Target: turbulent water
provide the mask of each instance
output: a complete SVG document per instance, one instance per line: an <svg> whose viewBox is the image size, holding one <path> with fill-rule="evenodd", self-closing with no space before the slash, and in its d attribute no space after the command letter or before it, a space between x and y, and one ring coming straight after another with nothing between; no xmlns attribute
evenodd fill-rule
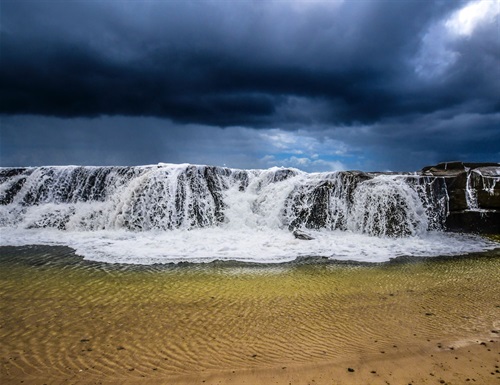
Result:
<svg viewBox="0 0 500 385"><path fill-rule="evenodd" d="M402 255L426 256L468 253L495 246L479 237L442 233L448 209L448 195L444 178L415 175L368 174L360 172L305 173L295 169L242 170L205 166L160 164L150 166L128 167L76 167L0 168L0 245L53 244L70 246L86 258L99 261L143 264L190 261L236 260L254 262L287 262L303 256L321 256L339 260L382 261Z"/></svg>

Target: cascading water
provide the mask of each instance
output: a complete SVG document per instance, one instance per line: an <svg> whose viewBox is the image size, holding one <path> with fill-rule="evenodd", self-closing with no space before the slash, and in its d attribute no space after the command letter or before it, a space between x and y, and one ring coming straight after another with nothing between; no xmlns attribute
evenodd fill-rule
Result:
<svg viewBox="0 0 500 385"><path fill-rule="evenodd" d="M0 168L0 229L3 234L1 244L49 243L70 244L90 258L105 259L106 253L113 254L112 245L119 244L122 255L128 254L122 249L132 242L155 251L149 253L166 257L168 261L190 260L234 259L268 261L288 260L302 255L322 255L343 258L362 235L366 244L385 242L391 249L400 237L421 237L431 230L441 230L446 217L448 200L445 183L439 178L410 175L376 175L359 172L339 172L308 174L295 169L243 170L205 166L160 164L152 166L124 167L51 167L12 169ZM308 232L314 240L307 242L294 239L292 232L297 230ZM128 262L134 258L132 254L117 260Z"/></svg>
<svg viewBox="0 0 500 385"><path fill-rule="evenodd" d="M490 196L495 196L495 188L498 181L500 181L500 173L498 168L492 167L484 167L471 170L467 170L465 192L465 197L467 204L467 209L471 211L477 210L481 210L478 200L478 194L482 191L486 192Z"/></svg>
<svg viewBox="0 0 500 385"><path fill-rule="evenodd" d="M55 227L68 230L125 229L137 231L203 228L219 225L282 228L340 229L380 236L401 236L414 235L428 229L427 216L414 185L406 182L406 178L387 176L370 177L364 173L341 172L318 174L307 174L293 169L278 169L245 171L203 166L181 165L126 168L58 167L20 170L14 177L3 177L0 196L4 226L14 225L28 228ZM432 203L429 207L430 211L441 210ZM15 218L9 223L10 212L15 212Z"/></svg>
<svg viewBox="0 0 500 385"><path fill-rule="evenodd" d="M403 179L396 179L390 176L378 176L371 180L362 183L354 193L354 204L348 219L348 228L353 231L379 236L396 235L407 236L421 234L428 230L428 220L422 203L416 191L411 188Z"/></svg>
<svg viewBox="0 0 500 385"><path fill-rule="evenodd" d="M473 188L472 181L473 174L467 168L466 184L465 191L465 195L468 209L473 211L478 209L479 208L477 199L477 195L475 189Z"/></svg>

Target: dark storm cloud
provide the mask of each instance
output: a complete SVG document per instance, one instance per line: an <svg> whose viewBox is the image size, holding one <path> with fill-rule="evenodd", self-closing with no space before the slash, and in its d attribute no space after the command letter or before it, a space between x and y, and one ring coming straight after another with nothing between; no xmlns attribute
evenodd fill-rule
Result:
<svg viewBox="0 0 500 385"><path fill-rule="evenodd" d="M425 164L443 160L498 161L500 157L500 65L499 9L494 2L482 1L221 1L46 1L2 0L0 16L0 136L1 162L6 165L57 163L138 164L162 161L212 163L246 167L266 167L274 164L306 167L309 171L343 168L415 170ZM459 19L457 12L470 4L479 8ZM191 137L205 143L198 148L189 142Z"/></svg>
<svg viewBox="0 0 500 385"><path fill-rule="evenodd" d="M416 76L407 59L418 50L421 36L426 27L458 5L439 1L304 3L264 2L28 2L20 0L2 2L2 30L1 111L10 114L43 114L61 116L129 115L167 117L182 122L193 122L225 126L238 125L265 126L283 124L277 111L293 96L324 100L331 113L324 117L331 123L373 122L384 117L437 110L444 105L464 103L464 96L456 93L456 88L464 85L462 79L476 70L462 66L442 84L426 84L411 90L406 86Z"/></svg>

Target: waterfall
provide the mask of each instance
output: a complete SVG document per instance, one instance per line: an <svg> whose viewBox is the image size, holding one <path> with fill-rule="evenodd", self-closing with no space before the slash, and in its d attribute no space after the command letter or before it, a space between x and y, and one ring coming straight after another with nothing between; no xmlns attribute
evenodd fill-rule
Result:
<svg viewBox="0 0 500 385"><path fill-rule="evenodd" d="M407 236L420 234L428 230L428 220L423 205L416 191L403 179L386 176L379 176L361 184L354 194L354 204L348 220L348 228L356 232L360 232L378 236L395 235Z"/></svg>
<svg viewBox="0 0 500 385"><path fill-rule="evenodd" d="M87 231L121 229L137 231L207 228L213 227L236 228L242 227L280 229L320 229L349 231L377 236L411 236L442 228L446 210L446 190L437 178L409 175L379 175L356 172L305 173L295 169L275 168L267 170L244 170L207 166L161 164L152 166L124 167L42 167L38 168L0 169L0 226L28 228L55 228L68 231Z"/></svg>
<svg viewBox="0 0 500 385"><path fill-rule="evenodd" d="M296 169L276 168L265 170L243 170L211 166L160 164L134 167L78 167L0 168L0 246L45 245L68 245L86 259L102 262L144 264L235 260L256 263L280 263L310 256L352 261L381 262L400 256L454 255L484 250L497 245L477 236L444 232L452 216L460 218L464 205L465 176L454 178L424 174L390 174L350 171L319 173L306 173ZM471 175L468 186L477 192L479 207L496 207L498 192L494 184L499 180L498 167ZM480 221L490 215L488 226L493 226L496 217L482 211Z"/></svg>
<svg viewBox="0 0 500 385"><path fill-rule="evenodd" d="M466 178L465 195L467 206L468 209L474 211L478 210L479 207L478 202L477 194L475 188L474 189L472 178L473 180L473 174L470 169L466 169Z"/></svg>

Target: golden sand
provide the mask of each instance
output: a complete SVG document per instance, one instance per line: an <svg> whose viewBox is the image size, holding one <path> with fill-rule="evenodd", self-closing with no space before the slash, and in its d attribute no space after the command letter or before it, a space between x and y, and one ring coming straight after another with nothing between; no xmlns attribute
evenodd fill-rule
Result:
<svg viewBox="0 0 500 385"><path fill-rule="evenodd" d="M499 363L500 357L500 250L455 259L432 259L372 266L327 264L251 267L218 265L159 268L127 268L85 263L70 255L52 257L56 249L0 248L0 384L92 384L137 383L160 384L377 384L496 384L500 383Z"/></svg>

